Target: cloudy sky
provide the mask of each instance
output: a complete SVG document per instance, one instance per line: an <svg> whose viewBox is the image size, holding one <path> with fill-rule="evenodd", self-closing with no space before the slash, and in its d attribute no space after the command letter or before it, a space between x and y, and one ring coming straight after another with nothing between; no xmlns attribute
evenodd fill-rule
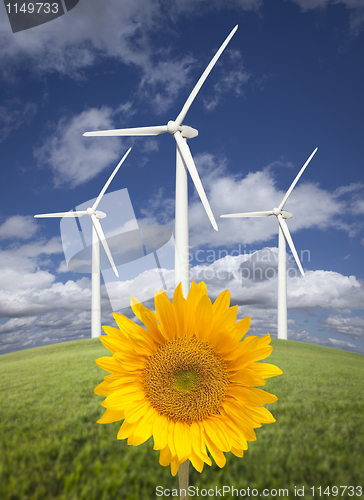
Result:
<svg viewBox="0 0 364 500"><path fill-rule="evenodd" d="M102 138L82 137L85 131L164 124L177 116L188 95L219 46L237 23L238 29L189 110L184 123L199 130L199 135L188 142L220 230L216 232L211 226L191 182L189 202L192 278L206 281L211 298L229 287L234 305L239 303L239 317L252 316L251 334L277 333L277 218L220 219L221 214L272 209L279 204L298 171L315 148L320 147L284 207L294 214L288 225L307 277L301 277L288 251L288 338L364 353L364 225L363 165L364 11L363 0L169 0L81 0L73 10L51 22L13 35L3 2L0 6L0 143L1 158L0 245L0 354L55 342L90 337L91 275L69 271L67 245L72 227L61 227L59 219L34 219L34 214L67 211L94 199L129 146L133 150L110 185L104 204L106 236L124 233L126 246L132 230L149 224L174 230L175 144L170 134L149 138ZM158 270L153 253L119 267L120 280L115 280L109 268L103 271L102 303L104 324L113 324L112 310L126 308L132 295L150 304L155 289L173 284L173 238L157 252L162 270ZM80 226L87 245L92 234L87 216Z"/></svg>

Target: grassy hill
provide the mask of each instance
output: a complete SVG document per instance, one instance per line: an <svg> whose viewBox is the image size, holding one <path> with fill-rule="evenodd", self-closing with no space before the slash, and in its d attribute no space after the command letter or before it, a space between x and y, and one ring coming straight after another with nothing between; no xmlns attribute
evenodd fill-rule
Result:
<svg viewBox="0 0 364 500"><path fill-rule="evenodd" d="M158 462L159 453L152 450L152 440L138 447L127 446L126 442L115 439L120 423L102 425L95 423L104 411L100 404L102 397L94 395L93 390L106 373L95 364L95 359L108 353L97 338L42 347L0 356L0 499L5 500L135 500L161 498L156 496L156 487L178 488L178 479L172 477L168 468L161 467ZM257 441L250 443L244 458L240 459L228 453L226 466L222 469L205 466L202 475L192 469L189 483L196 487L207 489L225 485L240 489L276 489L277 493L264 498L283 498L283 492L279 497L279 489L288 489L290 498L312 498L311 486L322 487L322 495L327 486L364 486L363 456L364 452L364 390L364 357L358 354L291 341L273 340L274 351L268 360L282 368L284 375L267 381L265 389L278 396L279 401L269 407L278 422L257 429ZM305 497L294 496L295 489L305 486ZM336 498L355 498L346 493L341 497Z"/></svg>

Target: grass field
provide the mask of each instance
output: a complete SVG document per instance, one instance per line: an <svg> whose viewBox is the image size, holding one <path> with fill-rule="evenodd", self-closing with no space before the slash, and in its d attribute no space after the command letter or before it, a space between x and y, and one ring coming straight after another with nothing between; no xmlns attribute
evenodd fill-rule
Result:
<svg viewBox="0 0 364 500"><path fill-rule="evenodd" d="M102 397L94 395L93 390L106 373L95 364L95 359L108 353L97 338L42 347L0 356L0 500L131 500L156 499L156 486L172 489L178 487L177 477L173 478L168 468L161 467L158 462L159 453L152 450L152 439L138 447L127 446L125 441L115 439L120 423L102 425L95 423L104 411L100 404ZM250 443L244 458L237 458L228 452L226 466L222 469L205 466L202 475L191 469L190 484L197 488L210 488L232 486L239 489L256 488L260 494L265 489L276 489L277 493L263 498L283 498L283 492L279 496L279 489L288 489L289 495L284 498L312 498L311 486L322 487L322 496L317 498L331 498L323 493L327 486L364 486L364 390L364 356L353 353L291 341L273 340L274 351L268 360L282 368L284 375L268 380L265 389L278 396L279 401L269 407L278 422L257 429L257 441ZM294 495L295 488L305 487L305 495L299 497ZM350 496L347 490L341 498L359 498Z"/></svg>

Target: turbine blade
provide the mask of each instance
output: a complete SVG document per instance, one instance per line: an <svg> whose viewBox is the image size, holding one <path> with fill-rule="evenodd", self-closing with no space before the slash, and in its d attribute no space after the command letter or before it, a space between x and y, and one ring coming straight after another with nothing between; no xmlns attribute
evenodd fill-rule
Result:
<svg viewBox="0 0 364 500"><path fill-rule="evenodd" d="M119 275L115 264L113 259L108 245L101 225L95 214L94 213L91 217L94 226L98 236L103 246L108 258L116 276L119 277Z"/></svg>
<svg viewBox="0 0 364 500"><path fill-rule="evenodd" d="M181 132L177 131L174 135L176 140L178 149L181 156L190 174L203 205L213 227L217 232L218 230L217 224L208 201L197 170L191 153L186 141L182 137Z"/></svg>
<svg viewBox="0 0 364 500"><path fill-rule="evenodd" d="M178 125L181 125L191 105L200 89L217 61L229 42L232 37L235 33L239 25L236 25L225 40L209 64L198 81L185 103L181 111L177 117L175 121Z"/></svg>
<svg viewBox="0 0 364 500"><path fill-rule="evenodd" d="M101 191L94 204L92 208L94 210L96 210L100 202L103 195L119 169L123 163L130 152L132 148L129 148L111 175Z"/></svg>
<svg viewBox="0 0 364 500"><path fill-rule="evenodd" d="M296 177L288 190L285 195L281 203L278 208L279 211L281 211L287 200L293 189L309 163L317 151L318 149L317 147L310 156Z"/></svg>
<svg viewBox="0 0 364 500"><path fill-rule="evenodd" d="M157 135L162 134L167 132L167 125L163 125L161 126L141 127L110 130L102 131L87 132L82 135L84 136L142 136Z"/></svg>
<svg viewBox="0 0 364 500"><path fill-rule="evenodd" d="M226 214L219 216L222 218L229 218L248 217L264 217L269 216L274 214L273 211L262 211L258 212L241 213L231 214Z"/></svg>
<svg viewBox="0 0 364 500"><path fill-rule="evenodd" d="M45 214L38 214L33 217L37 218L41 218L60 217L79 217L85 215L87 215L87 211L77 211L79 212L74 211L70 211L70 212L57 213Z"/></svg>
<svg viewBox="0 0 364 500"><path fill-rule="evenodd" d="M287 225L285 221L280 213L277 217L281 228L288 243L302 276L305 276L304 272L297 253L292 239Z"/></svg>

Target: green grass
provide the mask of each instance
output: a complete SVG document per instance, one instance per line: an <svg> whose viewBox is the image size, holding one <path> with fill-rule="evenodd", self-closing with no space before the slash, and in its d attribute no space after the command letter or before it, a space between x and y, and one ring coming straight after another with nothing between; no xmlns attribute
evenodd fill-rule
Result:
<svg viewBox="0 0 364 500"><path fill-rule="evenodd" d="M115 439L120 423L102 425L95 423L104 411L100 404L102 397L94 395L93 390L106 373L95 365L95 359L108 353L97 338L48 346L0 356L0 500L134 500L161 498L156 496L156 486L173 489L178 487L178 479L172 477L168 468L161 467L158 462L159 453L152 450L152 440L138 447L127 446L125 441ZM364 428L363 424L364 406L364 357L358 354L291 341L273 340L274 351L268 360L282 368L284 375L267 380L266 390L278 396L279 401L269 407L278 422L257 429L257 441L250 443L244 458L238 459L228 452L226 466L222 469L205 466L202 475L191 468L190 485L201 488L232 486L236 488L279 489L287 488L290 493L289 498L312 498L309 488L346 485L358 486L363 483ZM294 486L305 487L305 497L294 497Z"/></svg>

